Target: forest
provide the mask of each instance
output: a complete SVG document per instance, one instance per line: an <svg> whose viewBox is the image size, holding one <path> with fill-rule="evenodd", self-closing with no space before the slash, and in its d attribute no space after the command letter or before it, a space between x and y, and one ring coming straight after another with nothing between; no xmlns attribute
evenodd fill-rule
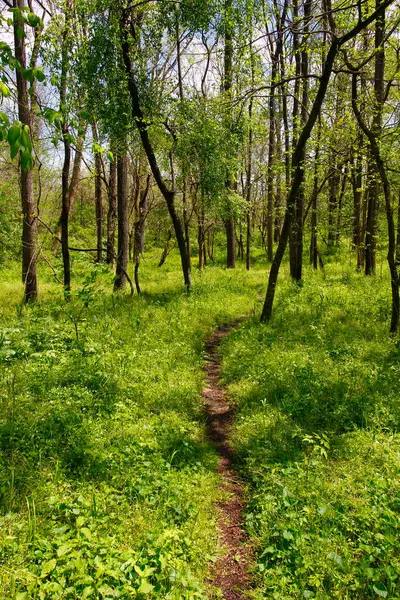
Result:
<svg viewBox="0 0 400 600"><path fill-rule="evenodd" d="M400 599L400 0L0 0L0 600L147 599L181 600Z"/></svg>

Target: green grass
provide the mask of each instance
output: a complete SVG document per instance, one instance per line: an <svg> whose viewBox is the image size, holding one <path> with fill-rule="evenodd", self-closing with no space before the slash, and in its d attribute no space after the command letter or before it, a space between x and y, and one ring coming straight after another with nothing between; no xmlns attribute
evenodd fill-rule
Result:
<svg viewBox="0 0 400 600"><path fill-rule="evenodd" d="M210 565L219 551L214 503L220 496L215 453L206 440L199 396L203 383L203 341L215 327L245 314L250 318L223 342L224 377L238 412L232 436L241 473L248 486L246 525L256 553L254 598L400 599L399 517L400 479L400 343L388 335L389 289L385 264L376 277L366 278L353 270L354 256L329 256L324 276L307 268L302 288L290 283L286 265L282 270L273 322L260 326L258 318L266 284L266 265L261 256L252 272L224 270L219 263L200 274L195 270L192 294L184 294L178 258L171 254L162 270L156 268L158 253L149 253L142 266L142 298L111 294L111 277L105 268L89 266L85 256L74 257L75 291L66 303L46 266L42 265L39 305L22 309L18 267L3 270L0 297L0 599L158 598L179 600L214 597L207 584Z"/></svg>
<svg viewBox="0 0 400 600"><path fill-rule="evenodd" d="M343 599L400 598L400 435L400 343L388 335L389 302L386 275L368 278L356 273L342 256L326 266L326 278L307 270L301 289L290 282L287 275L281 281L276 311L272 323L261 326L256 318L241 326L224 344L224 376L238 410L236 424L232 435L243 477L249 482L249 504L245 520L257 554L255 598L275 598L281 600L292 598Z"/></svg>
<svg viewBox="0 0 400 600"><path fill-rule="evenodd" d="M104 290L111 288L110 276L101 267L92 272L84 259L74 261L76 288L69 303L64 301L49 272L41 272L41 300L39 305L22 309L17 306L22 292L17 271L4 273L1 299L0 496L2 511L0 519L0 597L5 599L46 598L164 598L180 600L207 597L206 582L209 566L217 552L215 502L219 495L215 452L206 441L199 394L203 384L203 341L216 325L251 311L260 288L260 274L234 273L215 268L196 276L191 296L184 294L178 260L171 256L162 271L155 268L156 257L149 256L143 266L143 297L115 296Z"/></svg>

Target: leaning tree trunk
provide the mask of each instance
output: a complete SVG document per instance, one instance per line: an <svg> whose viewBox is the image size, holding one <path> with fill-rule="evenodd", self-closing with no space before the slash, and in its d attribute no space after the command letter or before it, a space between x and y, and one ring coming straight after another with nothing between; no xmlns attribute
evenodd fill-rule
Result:
<svg viewBox="0 0 400 600"><path fill-rule="evenodd" d="M122 11L120 23L122 37L121 46L131 103L132 115L138 130L143 148L145 152L155 181L163 197L164 197L174 230L180 254L185 286L189 291L191 284L191 268L190 261L187 249L187 242L181 220L176 209L175 200L175 191L169 188L160 170L154 150L148 132L148 124L146 119L143 114L140 104L139 90L136 83L133 66L131 58L131 42L130 19L132 16L130 8Z"/></svg>
<svg viewBox="0 0 400 600"><path fill-rule="evenodd" d="M353 110L360 127L370 143L371 155L375 164L377 174L383 186L388 232L388 249L387 258L391 279L392 309L390 328L390 333L397 333L399 328L400 310L400 301L399 288L400 284L399 265L396 259L396 231L391 194L390 184L380 150L381 122L375 113L371 129L370 130L366 124L358 107L357 98L357 72L354 72L352 78L352 102ZM381 83L384 79L385 63L385 52L383 34L385 27L385 12L384 3L380 0L376 0L376 7L378 14L378 19L376 25L376 32L381 41L378 52L380 56L376 56L375 65L379 63L379 68L376 67L375 75ZM383 88L375 82L377 92L375 97L377 113L382 115L382 108L384 100Z"/></svg>
<svg viewBox="0 0 400 600"><path fill-rule="evenodd" d="M126 152L123 156L119 156L117 160L117 172L118 190L117 194L118 210L118 246L116 272L116 278L114 284L114 292L124 288L126 284L126 273L128 268L129 250L129 208L127 182L128 158Z"/></svg>
<svg viewBox="0 0 400 600"><path fill-rule="evenodd" d="M36 248L37 226L33 184L33 170L30 166L26 168L21 163L20 184L20 193L23 219L22 230L22 279L25 287L24 296L24 301L36 301L38 294L36 261L37 263ZM14 33L15 55L22 68L16 70L18 109L19 119L23 126L28 127L31 135L32 122L27 81L23 78L23 72L27 67L27 62L25 46L25 28L24 21L14 14ZM22 11L25 7L25 0L13 0L13 7Z"/></svg>
<svg viewBox="0 0 400 600"><path fill-rule="evenodd" d="M293 175L291 186L287 201L287 209L280 239L271 268L266 296L261 317L261 321L268 321L271 317L277 282L281 263L284 255L288 240L298 191L304 179L304 150L321 110L322 105L324 101L337 54L343 45L352 39L376 19L384 7L389 6L394 0L384 0L381 6L363 21L359 21L348 33L340 37L334 37L332 41L324 63L322 75L320 76L318 89L308 118L303 128L295 149L293 155L292 163Z"/></svg>

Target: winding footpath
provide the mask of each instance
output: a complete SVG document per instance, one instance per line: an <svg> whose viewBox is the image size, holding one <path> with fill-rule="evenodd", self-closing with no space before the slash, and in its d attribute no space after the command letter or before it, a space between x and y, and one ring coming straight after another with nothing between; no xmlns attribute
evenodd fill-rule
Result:
<svg viewBox="0 0 400 600"><path fill-rule="evenodd" d="M225 389L220 383L220 367L219 346L222 340L238 323L234 323L219 327L207 341L205 346L206 354L205 370L206 374L206 385L203 391L203 401L207 418L207 431L209 439L217 449L219 456L218 471L222 479L221 486L225 500L218 503L217 507L220 514L218 528L220 541L224 552L217 562L213 570L211 585L213 589L220 589L225 600L244 600L249 597L246 592L250 587L250 573L252 558L244 530L243 512L244 506L244 487L235 468L234 452L228 441L229 433L233 420L234 412L229 403Z"/></svg>

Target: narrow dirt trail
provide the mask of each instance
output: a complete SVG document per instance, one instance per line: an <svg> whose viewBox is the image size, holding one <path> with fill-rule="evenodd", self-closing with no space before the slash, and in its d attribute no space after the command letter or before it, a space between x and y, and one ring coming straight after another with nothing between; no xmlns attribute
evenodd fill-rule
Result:
<svg viewBox="0 0 400 600"><path fill-rule="evenodd" d="M250 578L249 574L252 561L251 551L246 543L246 538L242 513L244 506L243 484L240 480L234 465L234 453L228 441L229 431L233 421L234 413L229 403L225 390L220 383L220 367L219 346L222 340L238 323L234 323L223 326L216 330L206 343L206 361L205 365L206 377L206 386L203 391L203 401L207 418L207 431L209 440L216 446L219 456L218 471L222 477L222 488L227 499L217 504L220 515L218 528L220 541L225 550L223 555L217 562L213 570L211 585L214 589L219 587L225 600L245 600L250 586Z"/></svg>

